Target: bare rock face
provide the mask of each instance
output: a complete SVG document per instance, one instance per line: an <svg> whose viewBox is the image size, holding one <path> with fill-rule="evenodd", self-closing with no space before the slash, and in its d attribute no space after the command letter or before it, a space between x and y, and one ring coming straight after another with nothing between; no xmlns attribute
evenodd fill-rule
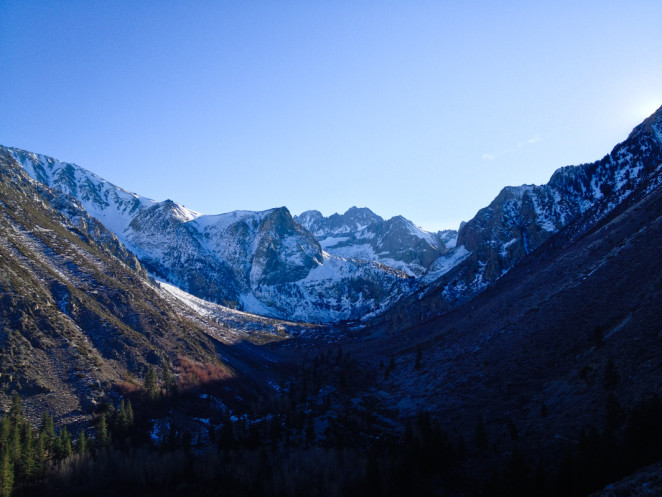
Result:
<svg viewBox="0 0 662 497"><path fill-rule="evenodd" d="M254 254L250 274L251 285L269 285L292 282L305 278L311 270L323 263L322 250L319 244L312 234L296 223L285 206L270 212L260 223L257 234L257 247Z"/></svg>
<svg viewBox="0 0 662 497"><path fill-rule="evenodd" d="M285 207L261 212L237 211L216 216L203 216L171 201L155 202L115 186L77 166L16 149L6 149L34 179L75 197L85 209L118 237L151 272L202 298L269 316L313 322L333 322L375 316L400 300L401 310L395 309L393 315L419 320L445 311L483 291L556 233L582 217L585 230L638 189L655 187L662 154L662 109L639 126L608 155L596 163L558 169L546 185L506 187L492 202L456 232L427 233L399 215L386 221L366 208L351 207L346 213L325 217L318 211L307 211L294 218Z"/></svg>

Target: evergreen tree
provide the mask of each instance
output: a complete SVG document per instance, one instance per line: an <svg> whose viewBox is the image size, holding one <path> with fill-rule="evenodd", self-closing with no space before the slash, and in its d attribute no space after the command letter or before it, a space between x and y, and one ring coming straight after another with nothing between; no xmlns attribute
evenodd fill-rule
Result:
<svg viewBox="0 0 662 497"><path fill-rule="evenodd" d="M20 397L18 393L15 393L12 399L12 404L9 411L9 417L14 421L18 420L18 419L22 418L23 414L22 405Z"/></svg>
<svg viewBox="0 0 662 497"><path fill-rule="evenodd" d="M78 439L77 440L76 450L78 454L84 454L87 452L87 448L88 444L87 437L85 430L82 430L79 435Z"/></svg>
<svg viewBox="0 0 662 497"><path fill-rule="evenodd" d="M43 447L44 451L48 456L52 455L53 449L53 442L55 438L55 433L53 416L48 413L49 412L43 411L39 432L39 436L42 440Z"/></svg>
<svg viewBox="0 0 662 497"><path fill-rule="evenodd" d="M10 438L7 446L9 450L9 455L11 460L14 464L21 460L21 443L20 428L19 424L17 420L12 419L11 422L12 425L10 434Z"/></svg>
<svg viewBox="0 0 662 497"><path fill-rule="evenodd" d="M110 437L109 437L107 424L106 417L105 413L100 416L100 417L97 423L96 430L96 439L97 445L101 447L106 446L110 443Z"/></svg>
<svg viewBox="0 0 662 497"><path fill-rule="evenodd" d="M46 458L44 443L44 436L38 436L35 443L34 456L34 474L39 475L44 470L45 466L45 456Z"/></svg>
<svg viewBox="0 0 662 497"><path fill-rule="evenodd" d="M120 402L118 412L118 426L121 437L125 435L128 429L128 418L124 398Z"/></svg>
<svg viewBox="0 0 662 497"><path fill-rule="evenodd" d="M14 483L14 470L8 451L4 450L0 459L0 497L9 497L12 491Z"/></svg>
<svg viewBox="0 0 662 497"><path fill-rule="evenodd" d="M22 424L21 442L22 446L21 451L20 470L16 472L22 479L29 480L35 473L35 448L33 431L31 425L27 421Z"/></svg>
<svg viewBox="0 0 662 497"><path fill-rule="evenodd" d="M126 405L126 414L128 425L131 428L133 426L134 420L134 413L131 402L130 400L127 400Z"/></svg>
<svg viewBox="0 0 662 497"><path fill-rule="evenodd" d="M172 388L173 379L170 370L165 364L162 371L162 380L163 386L165 393L165 397L167 398Z"/></svg>
<svg viewBox="0 0 662 497"><path fill-rule="evenodd" d="M65 426L60 431L57 439L55 451L55 456L59 459L63 459L71 455L73 451L72 448L71 437Z"/></svg>
<svg viewBox="0 0 662 497"><path fill-rule="evenodd" d="M11 422L8 417L0 418L0 446L5 446L9 440L12 428Z"/></svg>
<svg viewBox="0 0 662 497"><path fill-rule="evenodd" d="M149 398L154 399L158 395L157 388L158 388L157 381L157 376L153 366L150 366L144 380L144 387L147 392Z"/></svg>

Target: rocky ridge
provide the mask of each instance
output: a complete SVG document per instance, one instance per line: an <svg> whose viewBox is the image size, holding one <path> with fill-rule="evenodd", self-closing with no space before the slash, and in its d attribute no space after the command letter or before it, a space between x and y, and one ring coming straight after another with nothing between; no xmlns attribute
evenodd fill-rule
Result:
<svg viewBox="0 0 662 497"><path fill-rule="evenodd" d="M253 345L276 341L306 330L307 326L253 316L204 302L200 303L178 290L150 279L139 260L74 198L31 179L10 153L0 149L0 331L0 404L7 407L14 392L30 399L29 409L38 419L40 410L46 409L54 414L59 422L68 423L84 417L121 382L139 383L150 366L176 374L181 359L209 365L229 377L242 376L247 387L259 379L271 378L275 374L264 366L266 353Z"/></svg>
<svg viewBox="0 0 662 497"><path fill-rule="evenodd" d="M610 154L593 163L559 168L545 185L524 185L517 187L505 187L493 201L459 229L456 246L434 262L415 293L400 302L380 318L385 329L401 329L446 312L478 295L518 264L525 257L565 227L573 224L578 237L632 195L644 195L659 185L662 166L662 107L632 131L626 140L615 147Z"/></svg>
<svg viewBox="0 0 662 497"><path fill-rule="evenodd" d="M353 207L341 215L337 213L325 218L319 211L311 210L295 216L295 220L315 235L323 249L331 254L347 258L370 261L376 261L404 271L410 276L419 277L425 273L435 260L455 246L457 232L450 230L432 233L415 226L412 222L399 215L386 221L368 209Z"/></svg>
<svg viewBox="0 0 662 497"><path fill-rule="evenodd" d="M77 166L48 157L12 148L5 148L34 179L78 199L87 210L107 227L134 253L151 273L172 283L195 296L228 306L263 315L317 323L355 320L380 312L414 287L406 263L389 265L390 259L375 257L356 259L326 252L312 233L297 223L285 206L261 212L238 211L217 215L201 215L170 200L157 202L126 191ZM417 255L401 240L399 250L417 264ZM427 263L436 249L421 242L422 258ZM402 218L395 223L406 224L404 230L414 228L412 224Z"/></svg>

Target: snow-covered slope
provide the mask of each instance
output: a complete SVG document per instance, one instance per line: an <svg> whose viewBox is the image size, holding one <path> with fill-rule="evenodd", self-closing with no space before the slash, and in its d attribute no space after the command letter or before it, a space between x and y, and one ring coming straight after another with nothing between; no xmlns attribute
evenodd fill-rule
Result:
<svg viewBox="0 0 662 497"><path fill-rule="evenodd" d="M366 208L353 207L341 215L337 213L325 218L319 211L311 210L295 216L295 220L314 234L319 241L323 249L331 254L350 259L378 262L403 271L412 276L419 277L429 268L434 261L454 246L457 233L453 230L435 233L428 232L417 227L410 221L401 216L396 216L386 221Z"/></svg>
<svg viewBox="0 0 662 497"><path fill-rule="evenodd" d="M74 164L66 163L44 155L37 154L14 148L6 148L32 178L48 186L70 195L79 200L90 215L98 219L110 230L119 235L125 230L133 218L141 211L154 205L155 201L127 191ZM200 215L182 207L183 215L190 219Z"/></svg>
<svg viewBox="0 0 662 497"><path fill-rule="evenodd" d="M238 211L217 215L200 215L170 200L159 202L131 193L108 182L79 166L13 148L5 149L20 163L32 178L78 199L88 212L115 233L120 240L136 254L149 271L198 297L263 315L314 322L325 322L360 319L368 314L381 311L390 303L411 291L412 281L405 273L381 263L373 257L366 262L324 253L315 236L295 221L285 207L260 212Z"/></svg>
<svg viewBox="0 0 662 497"><path fill-rule="evenodd" d="M446 312L481 292L561 230L574 230L576 236L580 236L633 195L644 196L662 182L662 108L632 131L628 138L600 160L593 163L559 168L545 185L524 185L516 187L505 187L493 201L460 227L456 247L433 263L414 294L404 299L384 318L396 327L410 326L414 322Z"/></svg>
<svg viewBox="0 0 662 497"><path fill-rule="evenodd" d="M314 322L332 322L361 319L380 313L400 299L399 315L439 313L478 294L565 226L582 218L586 229L638 189L655 186L662 161L662 110L658 110L608 155L595 163L558 169L545 186L526 185L504 188L494 201L456 231L428 233L399 215L386 221L366 208L350 208L346 213L324 217L319 211L306 211L294 219L285 207L259 212L239 211L206 217L168 200L159 203L122 189L77 166L16 149L6 149L34 179L76 197L88 211L118 236L150 271L198 297L263 315ZM427 298L437 299L425 309Z"/></svg>
<svg viewBox="0 0 662 497"><path fill-rule="evenodd" d="M533 250L569 223L590 212L590 219L594 221L602 217L643 185L652 187L657 184L662 158L662 110L658 111L633 131L627 140L615 147L611 153L598 161L590 164L563 167L555 172L548 183L540 186L528 185L504 188L488 207L480 210L477 215L460 229L458 236L458 245L463 245L485 264L483 274L485 282L493 281L525 255Z"/></svg>

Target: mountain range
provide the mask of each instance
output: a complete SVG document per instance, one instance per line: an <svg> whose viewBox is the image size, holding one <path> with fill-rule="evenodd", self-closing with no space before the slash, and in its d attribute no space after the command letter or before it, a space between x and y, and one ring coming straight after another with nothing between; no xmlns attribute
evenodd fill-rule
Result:
<svg viewBox="0 0 662 497"><path fill-rule="evenodd" d="M310 322L334 322L359 319L382 311L400 297L412 291L415 276L421 276L439 255L447 252L455 242L455 233L429 234L401 216L385 221L367 209L352 208L344 214L326 218L312 210L295 218L283 207L260 212L238 211L217 215L200 215L170 200L157 202L126 191L73 164L65 163L49 157L7 147L8 152L21 164L32 178L77 199L89 213L105 225L137 256L148 271L201 298L257 314Z"/></svg>
<svg viewBox="0 0 662 497"><path fill-rule="evenodd" d="M138 384L154 367L163 374L184 377L193 364L220 385L218 397L201 396L215 416L190 419L188 429L212 433L210 420L241 413L244 424L261 410L243 399L270 399L261 418L308 426L303 445L346 446L345 427L356 426L354 445L377 447L391 436L407 445L414 436L410 423L429 411L449 429L458 448L473 438L490 440L469 450L461 472L467 478L494 470L511 471L514 453L558 476L564 472L563 456L580 462L589 439L606 447L630 446L638 406L658 393L662 376L659 323L662 316L662 272L657 248L662 240L662 107L598 162L557 169L546 184L505 187L493 201L455 231L427 232L400 216L385 220L365 207L326 217L314 209L293 217L285 206L260 212L239 211L205 216L169 200L158 202L127 191L74 164L14 148L0 146L0 402L6 406L13 391L29 398L28 410L50 409L60 424L84 423L91 412ZM149 422L172 423L177 412Z"/></svg>
<svg viewBox="0 0 662 497"><path fill-rule="evenodd" d="M655 184L661 149L659 112L634 129L628 139L614 148L612 152L596 163L560 168L545 185L506 187L491 203L457 231L428 233L399 215L386 221L366 208L351 208L345 213L325 217L314 209L293 217L285 206L261 212L238 211L217 215L201 215L170 200L158 202L121 189L78 166L17 149L5 148L34 180L76 198L89 213L111 230L151 273L200 298L256 314L285 319L316 323L374 320L390 307L405 306L408 315L420 320L448 310L480 293L561 228L589 212L595 222L645 182Z"/></svg>

